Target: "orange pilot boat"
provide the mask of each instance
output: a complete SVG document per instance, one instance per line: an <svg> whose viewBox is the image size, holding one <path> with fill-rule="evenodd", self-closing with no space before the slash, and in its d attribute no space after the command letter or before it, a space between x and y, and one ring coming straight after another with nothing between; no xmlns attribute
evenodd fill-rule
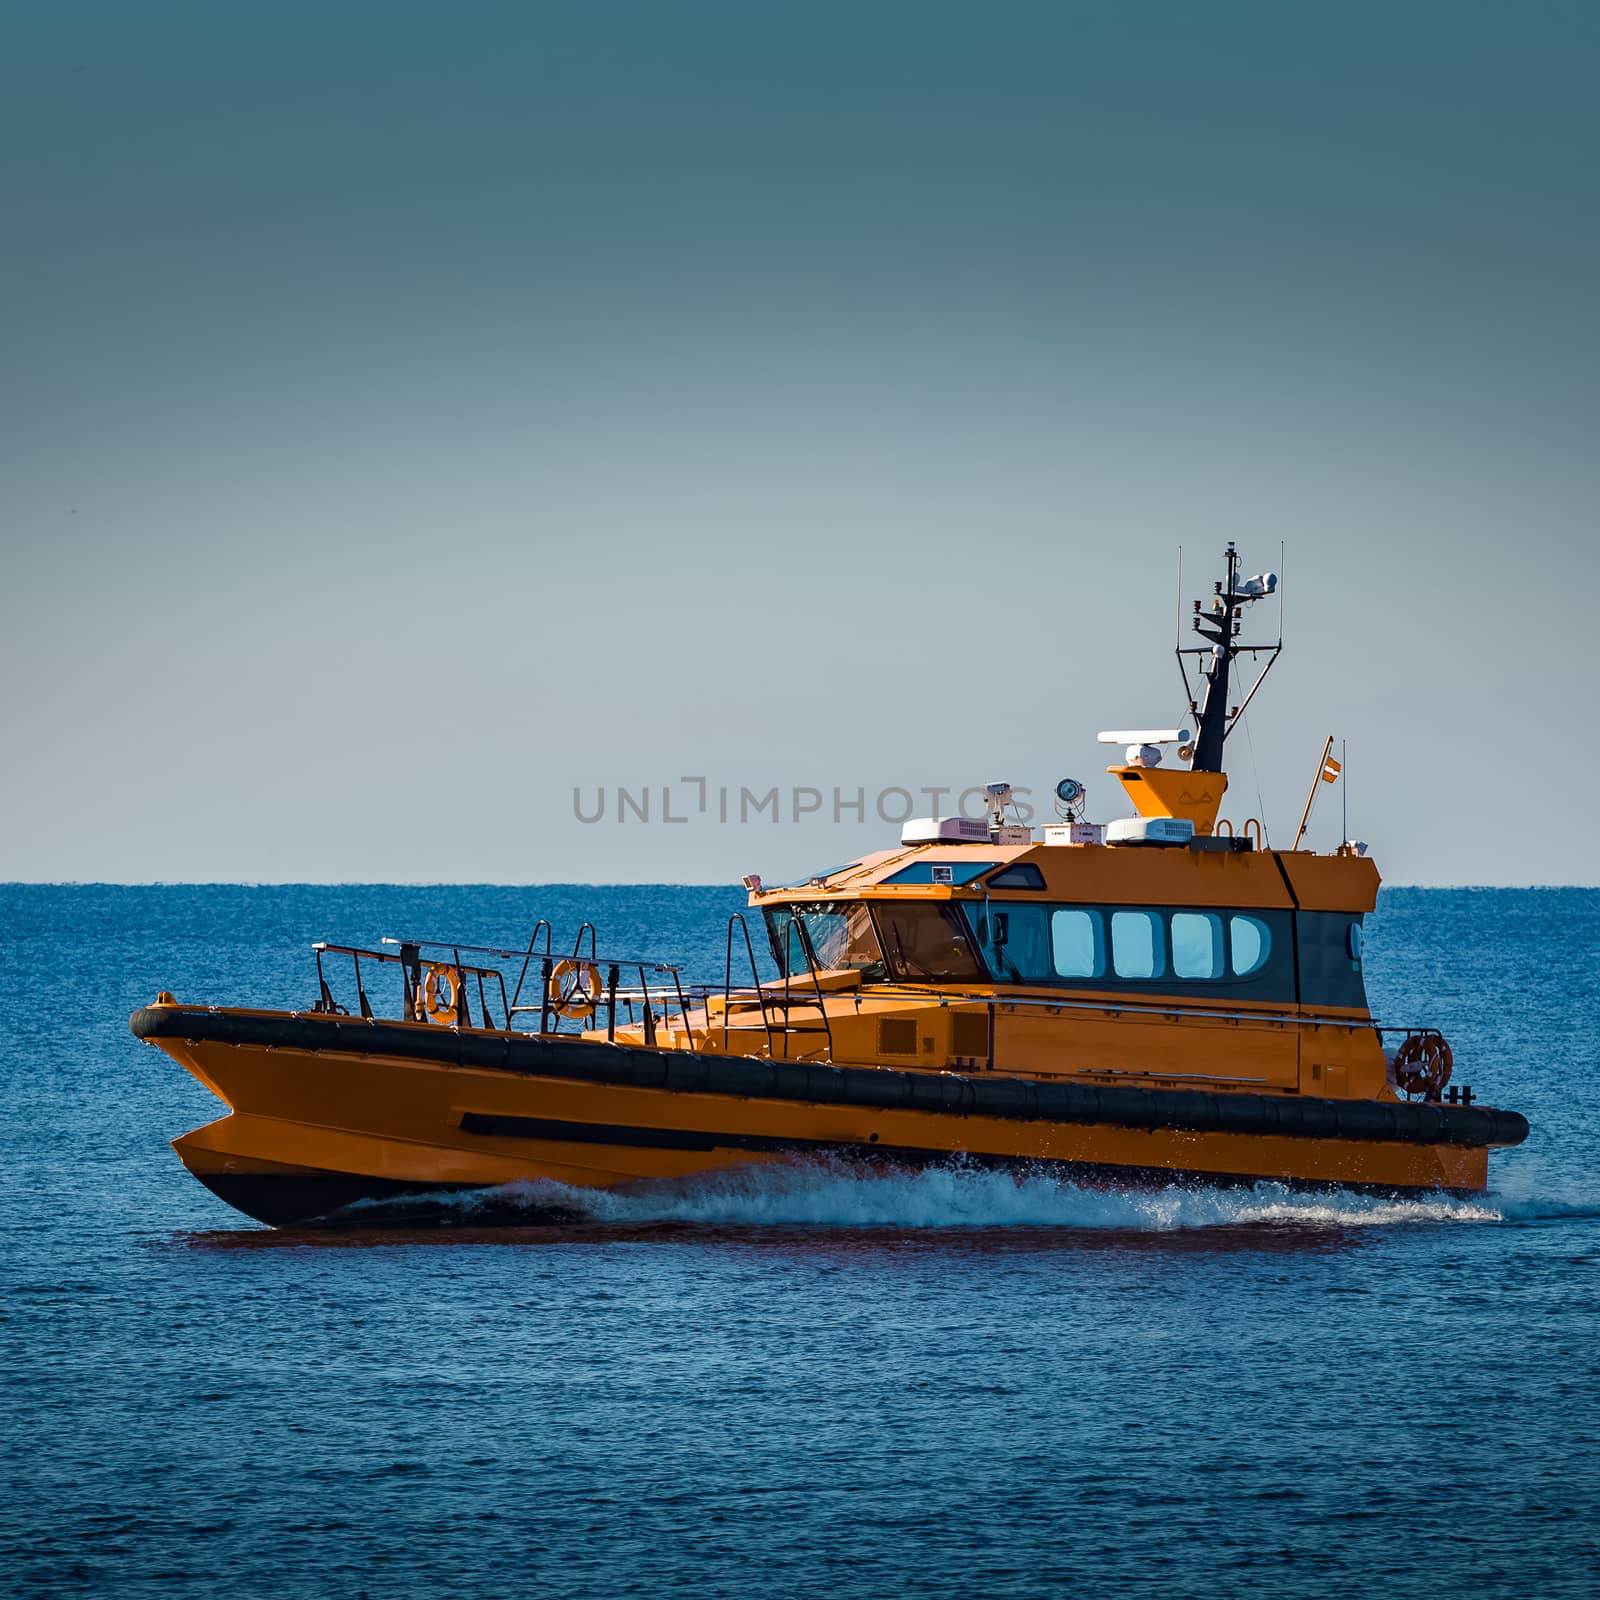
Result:
<svg viewBox="0 0 1600 1600"><path fill-rule="evenodd" d="M1193 620L1202 643L1179 650L1196 727L1102 734L1128 750L1115 775L1137 815L1103 827L1080 820L1082 786L1062 780L1059 824L1036 832L1007 822L1008 787L989 785L990 815L908 822L898 843L792 888L745 880L780 976L760 980L748 918L730 918L722 982L690 984L673 962L602 953L588 924L565 956L545 923L517 950L398 938L375 950L315 945L319 997L308 1010L268 1011L180 1003L166 992L129 1019L133 1034L165 1050L230 1108L227 1115L174 1141L189 1171L237 1209L275 1226L416 1220L441 1211L439 1196L481 1190L472 1215L492 1218L500 1201L523 1219L559 1189L504 1189L531 1182L606 1189L689 1177L738 1164L800 1158L919 1164L958 1161L1054 1171L1089 1182L1262 1181L1399 1191L1483 1189L1490 1148L1522 1142L1528 1122L1452 1082L1451 1050L1434 1028L1377 1025L1365 1001L1361 936L1380 878L1363 845L1345 842L1332 854L1265 848L1259 822L1235 828L1222 816L1224 740L1282 648L1239 642L1245 609L1278 588L1273 574L1244 580L1231 544L1224 578ZM400 1017L375 1016L367 986L378 968L399 969ZM1264 663L1241 706L1229 709L1230 674L1242 655ZM353 1012L337 1002L328 972L337 961L352 981Z"/></svg>

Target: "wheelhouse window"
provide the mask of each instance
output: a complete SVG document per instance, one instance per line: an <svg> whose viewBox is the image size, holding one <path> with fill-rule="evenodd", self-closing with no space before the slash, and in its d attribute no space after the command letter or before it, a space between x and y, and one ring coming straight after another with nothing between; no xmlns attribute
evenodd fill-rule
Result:
<svg viewBox="0 0 1600 1600"><path fill-rule="evenodd" d="M1113 966L1118 978L1145 979L1162 976L1165 970L1165 956L1161 914L1153 911L1118 910L1111 914L1111 936Z"/></svg>
<svg viewBox="0 0 1600 1600"><path fill-rule="evenodd" d="M1296 914L1295 950L1298 958L1301 996L1306 1005L1364 1008L1367 1004L1362 974L1361 946L1362 924L1361 917L1339 912L1302 911Z"/></svg>
<svg viewBox="0 0 1600 1600"><path fill-rule="evenodd" d="M876 911L882 938L882 949L894 978L907 980L977 980L985 976L984 969L969 940L959 910L947 902L905 901L901 902L877 902Z"/></svg>
<svg viewBox="0 0 1600 1600"><path fill-rule="evenodd" d="M963 885L997 865L992 861L969 862L957 861L931 862L923 860L915 862L882 879L884 885L928 885L936 883Z"/></svg>
<svg viewBox="0 0 1600 1600"><path fill-rule="evenodd" d="M995 981L1117 990L1233 992L1236 984L1253 997L1294 1000L1296 993L1286 912L1249 913L1190 909L1069 905L986 899L981 904L968 901L964 908L973 943ZM1346 971L1353 966L1346 953L1344 923L1336 930Z"/></svg>
<svg viewBox="0 0 1600 1600"><path fill-rule="evenodd" d="M986 887L997 889L1044 890L1046 885L1042 872L1033 863L1019 862L1006 867L988 880Z"/></svg>
<svg viewBox="0 0 1600 1600"><path fill-rule="evenodd" d="M1219 914L1207 912L1176 911L1171 915L1170 926L1173 976L1182 979L1205 980L1223 978L1226 973L1223 921Z"/></svg>
<svg viewBox="0 0 1600 1600"><path fill-rule="evenodd" d="M1233 914L1229 920L1232 967L1235 975L1241 977L1250 975L1265 965L1271 953L1271 932L1266 922L1259 918L1242 914Z"/></svg>
<svg viewBox="0 0 1600 1600"><path fill-rule="evenodd" d="M1106 957L1103 920L1099 911L1064 906L1055 910L1051 917L1052 960L1056 976L1064 978L1099 978L1105 974Z"/></svg>
<svg viewBox="0 0 1600 1600"><path fill-rule="evenodd" d="M885 966L869 908L864 902L839 902L771 907L765 912L770 944L780 973L801 977L809 971L807 947L819 970L859 969L868 982L885 977Z"/></svg>
<svg viewBox="0 0 1600 1600"><path fill-rule="evenodd" d="M973 923L981 953L993 975L1002 982L1049 982L1054 978L1050 941L1049 907L1009 902L976 908Z"/></svg>
<svg viewBox="0 0 1600 1600"><path fill-rule="evenodd" d="M1003 982L1053 983L1065 979L1102 977L1107 965L1103 913L1097 909L1008 902L968 909L980 950L993 976Z"/></svg>

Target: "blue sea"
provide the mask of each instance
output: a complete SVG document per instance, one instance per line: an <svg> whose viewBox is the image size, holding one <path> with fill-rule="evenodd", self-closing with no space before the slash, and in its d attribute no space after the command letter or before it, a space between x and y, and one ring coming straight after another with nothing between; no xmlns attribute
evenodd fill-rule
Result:
<svg viewBox="0 0 1600 1600"><path fill-rule="evenodd" d="M4 1187L0 1189L0 1591L21 1596L546 1597L1206 1595L1561 1598L1600 1591L1600 892L1385 890L1365 947L1373 1007L1386 1020L1442 1026L1477 1096L1527 1113L1531 1140L1494 1158L1492 1188L1482 1199L1308 1197L1276 1188L1114 1194L959 1170L857 1178L822 1168L733 1173L670 1200L595 1199L589 1221L556 1228L277 1235L230 1211L185 1173L166 1140L215 1116L218 1104L163 1055L129 1036L126 1015L165 987L184 1000L305 1007L316 995L309 940L372 943L385 933L519 943L540 916L568 940L586 915L599 924L601 949L682 955L696 975L721 977L723 921L743 897L723 888L9 887L0 890Z"/></svg>

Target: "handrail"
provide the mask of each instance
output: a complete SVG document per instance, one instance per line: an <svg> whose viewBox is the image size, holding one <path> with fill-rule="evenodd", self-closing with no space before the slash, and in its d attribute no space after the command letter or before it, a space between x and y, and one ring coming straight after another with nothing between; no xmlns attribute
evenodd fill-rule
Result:
<svg viewBox="0 0 1600 1600"><path fill-rule="evenodd" d="M366 948L338 945L323 941L313 942L311 948L318 953L351 955L386 963L403 965L407 964L405 956ZM457 960L452 960L445 964L457 967L465 974L480 974L484 976L500 975L497 968L471 966ZM453 948L435 944L432 948ZM455 948L470 950L469 945Z"/></svg>
<svg viewBox="0 0 1600 1600"><path fill-rule="evenodd" d="M676 986L687 1001L694 1003L721 996L725 991L722 983L683 983ZM618 982L617 997L620 1002L640 1003L648 995L659 992L644 986L627 986ZM735 1000L754 999L759 992L756 987L737 986L730 990ZM539 1011L541 1007L530 1003L513 1007L517 1015L530 1015ZM603 971L607 963L600 963Z"/></svg>
<svg viewBox="0 0 1600 1600"><path fill-rule="evenodd" d="M670 980L678 1014L686 1036L692 1041L693 1029L689 1013L689 1000L705 1002L715 991L712 985L684 984L681 979L681 968L675 964L639 962L632 963L639 976L638 989L623 988L619 982L620 961L608 965L605 1002L608 1017L607 1040L615 1039L616 1006L618 999L628 1006L630 1024L634 1019L633 1006L636 1001L640 1004L646 1043L654 1043L658 1017L652 1006L653 995L645 970L667 975ZM670 1008L670 999L664 998L659 1001L661 1022L666 1021Z"/></svg>
<svg viewBox="0 0 1600 1600"><path fill-rule="evenodd" d="M414 1004L412 984L412 960L405 952L413 946L403 946L400 954L317 941L313 943L319 982L319 1009L348 1015L348 1009L338 1006L327 983L322 966L322 955L327 954L349 955L353 961L361 1017L366 1020L375 1020L360 974L361 958L401 966L404 976L403 1010L409 1012ZM485 978L498 983L505 1025L493 1031L511 1031L512 1005L506 994L504 975L498 968L476 966L461 962L457 949L473 949L468 946L450 947L435 943L430 948L451 949L454 960L428 964L449 965L462 974L463 986L456 1003L461 1007L465 1026L471 1026L465 991L465 979L474 978L479 991L480 1011L486 1027L493 1026L483 986Z"/></svg>
<svg viewBox="0 0 1600 1600"><path fill-rule="evenodd" d="M673 988L678 1013L686 1033L693 1033L689 1018L689 1000L706 1000L714 991L710 985L684 985L681 964L646 956L599 956L595 926L587 920L579 926L573 942L571 958L605 970L604 993L595 995L596 1008L607 1010L607 1039L615 1039L617 999L628 1006L631 1020L635 1000L642 1005L647 1042L654 1041L656 1020L647 971L668 976ZM380 943L400 947L400 956L380 955L376 958L407 963L406 951L450 950L458 967L462 951L506 960L521 959L522 964L510 1000L504 999L504 977L491 968L482 969L484 976L495 972L500 982L508 1032L514 1017L539 1011L539 1034L559 1032L561 1019L550 1003L550 982L554 965L552 926L544 917L535 924L526 948L460 944L453 941L383 936ZM540 959L540 1005L523 1005L520 1000L534 958ZM633 967L639 974L638 990L619 988L618 974L621 967ZM408 983L407 1002L412 1000ZM463 972L480 970L462 967ZM759 980L752 965L752 976Z"/></svg>
<svg viewBox="0 0 1600 1600"><path fill-rule="evenodd" d="M459 950L466 953L492 956L505 960L516 960L528 953L525 947L509 948L497 946L474 945L448 940L403 939L392 936L382 936L379 941L380 945ZM604 967L609 961L624 966L645 965L655 970L666 970L681 963L668 962L655 955L608 953L604 958L595 953L591 943L591 953L582 957ZM593 935L592 925L586 922L580 929L580 936L586 931Z"/></svg>
<svg viewBox="0 0 1600 1600"><path fill-rule="evenodd" d="M744 937L757 999L760 1008L769 1057L774 1053L773 1029L759 972L747 920L742 912L735 912L729 917L725 939L725 974L723 990L723 1049L726 1054L729 1041L729 1016L734 992L731 983L734 924L738 924Z"/></svg>
<svg viewBox="0 0 1600 1600"><path fill-rule="evenodd" d="M808 930L792 911L786 923L784 935L784 1058L788 1059L788 1041L790 1033L809 1032L824 1032L827 1039L826 1060L833 1060L833 1037L825 1000L818 976L818 963ZM815 1004L820 1015L822 1029L796 1027L789 1020L792 1003L790 996L790 984L792 965L789 959L789 941L791 932L798 933L801 949L816 996ZM803 1005L813 1002L803 1001Z"/></svg>
<svg viewBox="0 0 1600 1600"><path fill-rule="evenodd" d="M511 1001L511 1008L515 1009L524 985L529 964L536 953L540 953L537 948L537 942L540 929L544 930L544 945L542 953L545 957L549 957L551 950L552 931L550 923L541 917L536 923L531 933L527 949Z"/></svg>
<svg viewBox="0 0 1600 1600"><path fill-rule="evenodd" d="M314 945L319 991L319 998L314 1009L329 1014L341 1014L348 1015L348 1008L340 1007L335 1000L329 987L322 964L322 947Z"/></svg>
<svg viewBox="0 0 1600 1600"><path fill-rule="evenodd" d="M352 956L357 990L360 1015L365 1020L373 1020L373 1012L362 982L360 966L360 952L352 952Z"/></svg>
<svg viewBox="0 0 1600 1600"><path fill-rule="evenodd" d="M679 1013L687 1036L692 1040L692 1028L690 1023L685 995L679 972L676 967L664 969L670 972L677 998Z"/></svg>
<svg viewBox="0 0 1600 1600"><path fill-rule="evenodd" d="M1039 995L1017 995L1002 991L986 993L903 984L891 984L858 991L878 998L915 997L950 1002L1042 1007L1055 1010L1126 1011L1165 1016L1191 1016L1220 1020L1294 1023L1398 1031L1387 1026L1381 1027L1370 1017L1352 1017L1310 1013L1224 1010L1116 996L1093 1000L1076 1000Z"/></svg>

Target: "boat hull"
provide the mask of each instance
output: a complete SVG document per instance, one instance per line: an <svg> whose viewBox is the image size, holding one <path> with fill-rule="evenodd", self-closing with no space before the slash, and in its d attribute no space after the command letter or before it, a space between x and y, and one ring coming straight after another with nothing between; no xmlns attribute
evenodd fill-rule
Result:
<svg viewBox="0 0 1600 1600"><path fill-rule="evenodd" d="M1002 1074L919 1071L723 1056L395 1022L162 1005L133 1014L131 1029L178 1061L231 1107L231 1114L173 1142L189 1170L230 1205L275 1227L307 1225L320 1220L390 1222L466 1213L438 1202L458 1194L542 1182L577 1189L608 1189L674 1180L747 1163L802 1158L916 1165L962 1160L989 1166L1047 1168L1100 1181L1282 1182L1398 1191L1482 1189L1490 1146L1519 1143L1528 1129L1520 1115L1493 1109L1106 1086ZM527 1191L470 1207L471 1220L539 1219L539 1197Z"/></svg>

